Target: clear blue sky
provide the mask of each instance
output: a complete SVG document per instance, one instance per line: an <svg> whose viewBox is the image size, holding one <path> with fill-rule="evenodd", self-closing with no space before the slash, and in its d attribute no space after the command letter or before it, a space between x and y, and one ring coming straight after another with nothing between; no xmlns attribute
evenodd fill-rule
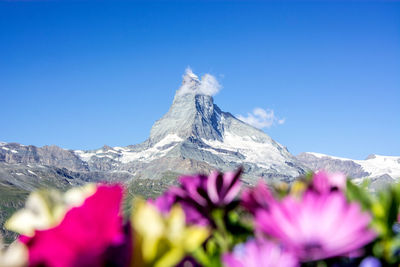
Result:
<svg viewBox="0 0 400 267"><path fill-rule="evenodd" d="M190 65L196 74L212 73L224 87L213 99L225 111L245 115L256 107L273 110L278 117L286 119L284 123L263 130L295 154L305 151L311 151L358 159L365 158L369 153L400 156L400 2L335 2L317 1L305 3L296 1L283 3L278 1L267 2L187 1L163 2L93 1L0 1L0 141L39 145L53 144L72 149L94 149L103 145L120 146L138 143L146 139L153 123L168 110L185 68Z"/></svg>

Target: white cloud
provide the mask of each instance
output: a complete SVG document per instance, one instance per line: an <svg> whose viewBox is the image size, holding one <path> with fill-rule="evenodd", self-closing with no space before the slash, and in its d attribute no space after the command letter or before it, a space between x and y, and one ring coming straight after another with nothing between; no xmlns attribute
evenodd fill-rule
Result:
<svg viewBox="0 0 400 267"><path fill-rule="evenodd" d="M199 88L199 92L205 95L209 95L212 96L218 93L222 87L215 77L209 74L206 74L202 76L201 82Z"/></svg>
<svg viewBox="0 0 400 267"><path fill-rule="evenodd" d="M190 93L200 94L212 96L218 93L222 89L222 85L218 81L213 75L206 73L199 79L197 75L193 73L192 69L189 67L185 69L185 74L183 77L183 81L182 85L178 91L179 95Z"/></svg>
<svg viewBox="0 0 400 267"><path fill-rule="evenodd" d="M252 113L247 113L247 116L237 115L237 118L248 124L260 129L264 128L268 128L277 123L278 124L280 125L285 123L285 118L280 119L276 117L274 111L269 109L265 110L261 108L255 108Z"/></svg>

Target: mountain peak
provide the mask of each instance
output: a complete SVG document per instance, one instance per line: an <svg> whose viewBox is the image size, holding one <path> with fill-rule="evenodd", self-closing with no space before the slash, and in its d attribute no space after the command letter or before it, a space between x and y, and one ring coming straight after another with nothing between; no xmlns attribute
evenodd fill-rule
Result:
<svg viewBox="0 0 400 267"><path fill-rule="evenodd" d="M195 171L216 169L225 170L233 169L240 165L244 167L244 174L250 179L257 177L280 179L288 181L304 173L303 166L289 153L287 149L275 141L264 132L236 118L231 114L223 111L214 103L213 96L221 87L215 77L209 74L204 74L200 79L189 67L183 76L182 84L176 92L173 102L168 111L162 118L156 121L151 129L149 138L144 143L126 147L103 148L95 151L76 151L76 155L86 162L95 170L113 170L117 169L128 170L136 175L153 176L157 173L161 175L166 170L182 173Z"/></svg>
<svg viewBox="0 0 400 267"><path fill-rule="evenodd" d="M180 96L187 95L187 94L194 95L201 95L212 96L218 93L222 87L215 77L212 75L207 73L202 76L201 79L188 67L185 71L185 74L183 75L183 79L181 87L177 91L175 97L176 98Z"/></svg>
<svg viewBox="0 0 400 267"><path fill-rule="evenodd" d="M220 116L221 110L214 104L212 95L218 92L221 87L215 77L209 74L203 75L201 79L188 67L183 76L182 84L176 92L173 102L168 112L159 120L153 126L150 135L150 142L154 143L159 141L169 134L175 134L182 138L187 138L193 136L202 137L208 139L221 139L221 133L216 128L218 124L217 120Z"/></svg>
<svg viewBox="0 0 400 267"><path fill-rule="evenodd" d="M192 93L187 93L185 94L176 94L173 102L169 110L162 118L155 122L151 130L150 137L150 142L157 142L169 134L175 134L182 138L187 138L191 136L196 136L200 135L208 139L217 139L221 134L216 133L214 128L216 124L218 124L216 120L221 112L219 108L215 105L211 96Z"/></svg>
<svg viewBox="0 0 400 267"><path fill-rule="evenodd" d="M183 76L183 82L189 82L193 80L194 81L200 82L199 77L197 75L193 73L192 69L189 66L187 69L186 67L185 74Z"/></svg>
<svg viewBox="0 0 400 267"><path fill-rule="evenodd" d="M179 96L189 94L196 94L200 91L199 88L201 84L201 81L197 75L193 73L193 72L189 67L185 70L185 74L181 77L183 78L181 87L177 90L176 95L177 96Z"/></svg>

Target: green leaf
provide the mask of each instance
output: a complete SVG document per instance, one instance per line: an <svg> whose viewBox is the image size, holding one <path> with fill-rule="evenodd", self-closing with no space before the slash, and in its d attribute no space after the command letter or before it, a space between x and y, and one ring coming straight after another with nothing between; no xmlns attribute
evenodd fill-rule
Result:
<svg viewBox="0 0 400 267"><path fill-rule="evenodd" d="M372 200L370 194L363 188L356 185L348 179L347 182L346 196L349 201L354 201L360 203L361 207L365 210L371 210L372 202Z"/></svg>

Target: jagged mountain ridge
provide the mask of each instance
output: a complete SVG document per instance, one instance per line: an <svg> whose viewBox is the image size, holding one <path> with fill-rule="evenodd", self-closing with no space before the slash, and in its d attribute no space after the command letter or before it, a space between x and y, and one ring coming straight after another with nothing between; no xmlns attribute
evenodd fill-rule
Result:
<svg viewBox="0 0 400 267"><path fill-rule="evenodd" d="M381 160L375 164L365 164L361 161L339 158L316 153L303 153L295 157L290 154L285 147L276 142L263 132L239 120L229 113L221 110L213 101L212 96L202 93L199 89L205 83L189 70L183 77L182 85L177 91L170 109L162 118L155 122L151 129L149 138L142 143L125 147L113 147L105 146L99 149L88 151L63 149L56 146L49 146L39 147L22 145L15 143L0 143L0 162L11 164L46 166L63 169L72 172L72 176L78 179L84 176L86 181L107 177L127 181L136 177L155 179L159 178L167 171L178 173L208 172L214 169L227 170L232 170L240 165L244 166L244 176L251 181L263 176L266 180L271 178L289 181L302 174L309 169L314 170L322 168L332 171L342 171L354 178L375 177L386 175L393 179L397 179L394 174L399 173L396 166L386 166ZM379 172L373 170L372 166L385 165ZM364 162L372 163L372 157ZM373 156L379 158L384 156Z"/></svg>
<svg viewBox="0 0 400 267"><path fill-rule="evenodd" d="M259 177L281 179L289 181L304 173L304 168L298 160L288 152L286 148L273 140L266 133L239 120L229 113L221 110L213 101L212 96L205 94L201 91L205 83L189 70L184 75L181 87L177 90L172 104L169 110L162 118L155 122L151 129L149 138L142 143L125 147L113 147L105 146L99 149L90 151L74 150L67 150L54 146L35 147L21 145L14 143L0 144L0 161L15 164L35 164L63 168L76 172L108 172L113 177L119 172L124 172L132 178L138 177L155 179L161 177L165 171L173 171L179 173L209 172L214 169L219 169L224 171L231 170L240 166L244 166L244 175L250 180L255 180Z"/></svg>
<svg viewBox="0 0 400 267"><path fill-rule="evenodd" d="M62 168L66 168L73 171L89 171L89 168L86 163L81 160L72 150L66 150L54 145L50 146L37 147L30 145L24 145L16 143L8 143L0 142L0 162L4 162L14 164L36 164L48 166L53 166Z"/></svg>

